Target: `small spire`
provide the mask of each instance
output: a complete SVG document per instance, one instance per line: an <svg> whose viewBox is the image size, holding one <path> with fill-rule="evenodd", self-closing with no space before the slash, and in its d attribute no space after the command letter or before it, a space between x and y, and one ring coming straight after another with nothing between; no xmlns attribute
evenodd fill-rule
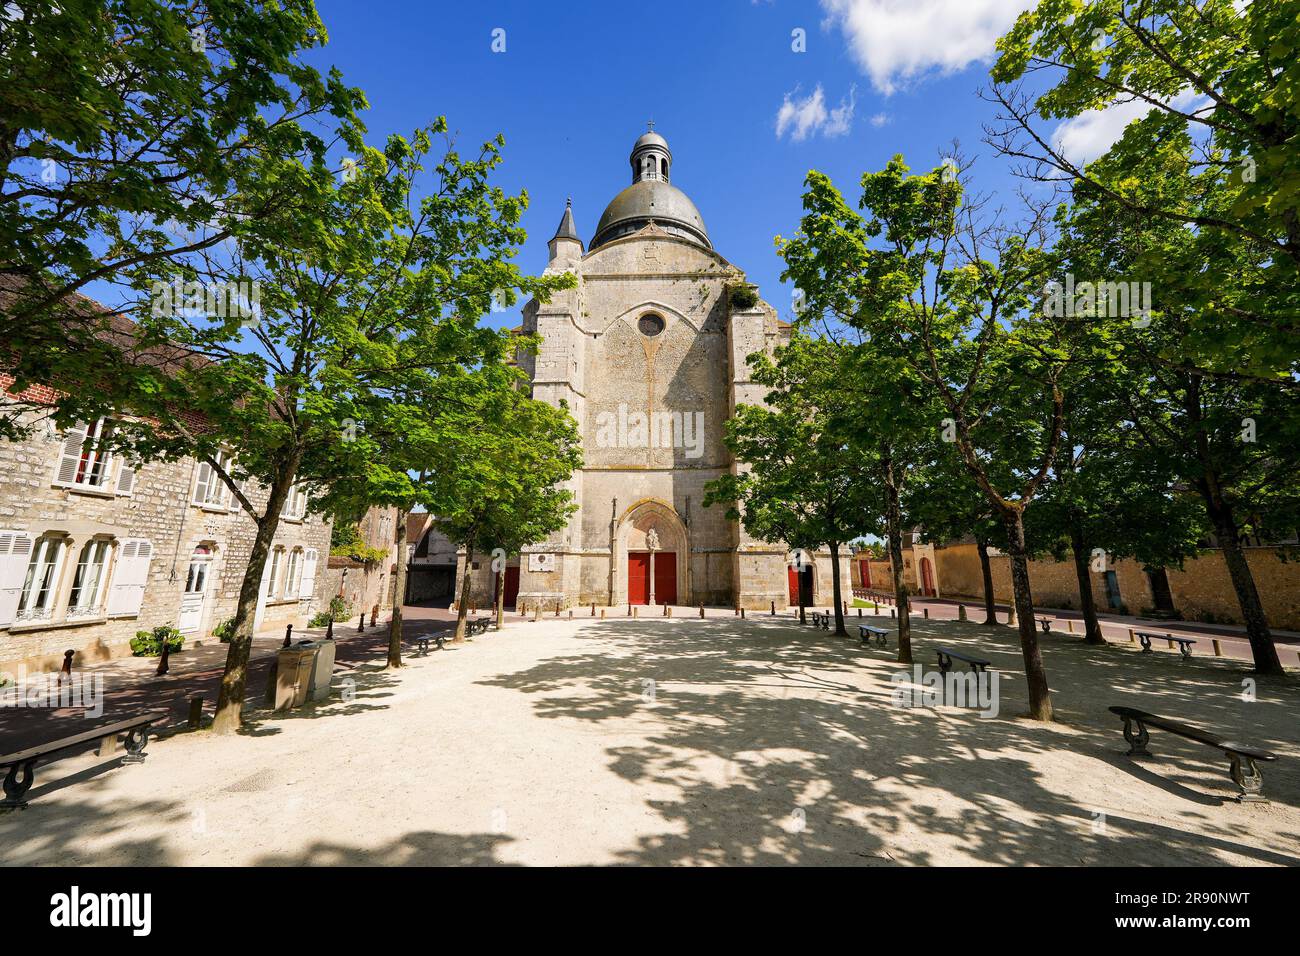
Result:
<svg viewBox="0 0 1300 956"><path fill-rule="evenodd" d="M572 200L570 196L566 202L566 210L554 236L553 239L569 239L581 241L577 231L572 212Z"/></svg>

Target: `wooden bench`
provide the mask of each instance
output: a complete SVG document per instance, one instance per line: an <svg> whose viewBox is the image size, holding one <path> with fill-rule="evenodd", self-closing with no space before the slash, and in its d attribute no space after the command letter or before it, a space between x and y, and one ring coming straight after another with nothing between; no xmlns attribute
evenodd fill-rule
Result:
<svg viewBox="0 0 1300 956"><path fill-rule="evenodd" d="M1052 623L1053 619L1045 616L1039 618L1041 629L1044 634L1050 633Z"/></svg>
<svg viewBox="0 0 1300 956"><path fill-rule="evenodd" d="M487 632L493 620L491 617L483 616L467 620L467 635L471 637Z"/></svg>
<svg viewBox="0 0 1300 956"><path fill-rule="evenodd" d="M435 634L427 634L416 636L414 640L417 646L417 652L419 656L427 656L431 642L436 642L439 650L443 649L446 637L442 632Z"/></svg>
<svg viewBox="0 0 1300 956"><path fill-rule="evenodd" d="M1151 756L1147 748L1149 737L1148 726L1158 728L1222 751L1230 760L1229 775L1239 789L1237 800L1241 802L1269 802L1261 795L1263 779L1255 761L1271 762L1278 758L1273 753L1237 742L1220 738L1202 729L1125 706L1112 706L1108 709L1123 720L1123 734L1130 747L1127 756Z"/></svg>
<svg viewBox="0 0 1300 956"><path fill-rule="evenodd" d="M829 630L831 617L830 612L811 611L811 617L813 626L822 628L824 630Z"/></svg>
<svg viewBox="0 0 1300 956"><path fill-rule="evenodd" d="M34 769L38 762L96 741L100 741L100 756L110 756L115 749L118 734L125 734L124 745L127 753L122 759L122 763L139 763L144 760L149 726L161 719L160 715L146 715L105 725L67 737L56 739L29 749L0 757L0 770L7 770L3 783L4 799L0 801L0 809L21 809L27 806L24 797L34 781Z"/></svg>
<svg viewBox="0 0 1300 956"><path fill-rule="evenodd" d="M887 636L889 632L885 629L875 627L867 625L858 625L862 646L868 646L873 638L877 646L882 647L887 647Z"/></svg>
<svg viewBox="0 0 1300 956"><path fill-rule="evenodd" d="M1142 647L1142 653L1152 653L1151 641L1162 639L1178 645L1182 658L1186 659L1192 657L1191 645L1198 642L1194 639L1173 636L1167 633L1163 634L1152 632L1135 631Z"/></svg>
<svg viewBox="0 0 1300 956"><path fill-rule="evenodd" d="M947 673L951 668L954 660L965 661L976 674L984 673L986 668L990 665L991 661L969 656L946 648L940 648L936 649L938 659L938 666L941 673Z"/></svg>

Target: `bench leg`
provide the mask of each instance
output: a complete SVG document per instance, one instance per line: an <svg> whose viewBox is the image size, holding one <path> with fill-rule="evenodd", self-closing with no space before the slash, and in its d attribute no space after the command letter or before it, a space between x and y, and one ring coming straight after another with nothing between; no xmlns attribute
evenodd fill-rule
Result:
<svg viewBox="0 0 1300 956"><path fill-rule="evenodd" d="M144 750L148 741L148 727L134 728L125 735L124 744L128 754L122 758L122 764L142 763L145 758Z"/></svg>
<svg viewBox="0 0 1300 956"><path fill-rule="evenodd" d="M33 783L35 760L19 765L17 764L10 766L3 782L4 799L0 801L0 809L21 809L26 807L27 803L23 798Z"/></svg>
<svg viewBox="0 0 1300 956"><path fill-rule="evenodd" d="M1141 721L1135 721L1125 716L1124 720L1124 736L1130 747L1127 756L1151 756L1146 746L1149 740L1149 733ZM1134 724L1136 724L1136 734L1134 730Z"/></svg>
<svg viewBox="0 0 1300 956"><path fill-rule="evenodd" d="M1231 763L1230 776L1239 788L1238 802L1268 803L1267 798L1262 797L1263 776L1253 759L1235 754L1228 754Z"/></svg>
<svg viewBox="0 0 1300 956"><path fill-rule="evenodd" d="M1181 654L1183 659L1188 659L1192 657L1192 653L1190 645L1181 645L1180 648Z"/></svg>
<svg viewBox="0 0 1300 956"><path fill-rule="evenodd" d="M941 673L942 674L946 674L951 667L951 661L945 659L944 655L939 655L938 660L938 667Z"/></svg>

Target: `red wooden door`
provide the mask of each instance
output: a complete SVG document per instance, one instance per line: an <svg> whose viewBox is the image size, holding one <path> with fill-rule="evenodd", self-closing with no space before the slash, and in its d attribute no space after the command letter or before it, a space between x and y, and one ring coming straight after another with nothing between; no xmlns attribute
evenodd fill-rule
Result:
<svg viewBox="0 0 1300 956"><path fill-rule="evenodd" d="M649 552L628 552L628 600L630 604L646 604L648 600L649 586Z"/></svg>
<svg viewBox="0 0 1300 956"><path fill-rule="evenodd" d="M517 603L517 597L519 589L520 575L520 570L518 566L508 566L505 570L505 589L503 606L507 608L515 608ZM500 576L495 578L494 589L494 603L496 596L496 592L500 585Z"/></svg>
<svg viewBox="0 0 1300 956"><path fill-rule="evenodd" d="M793 606L798 604L798 592L799 584L797 572L793 567L788 566L788 601L789 605Z"/></svg>
<svg viewBox="0 0 1300 956"><path fill-rule="evenodd" d="M667 552L661 551L656 553L654 559L655 581L655 598L658 605L675 604L677 600L677 565L675 552Z"/></svg>
<svg viewBox="0 0 1300 956"><path fill-rule="evenodd" d="M921 558L922 584L922 594L929 596L933 596L935 591L932 566L928 558Z"/></svg>
<svg viewBox="0 0 1300 956"><path fill-rule="evenodd" d="M859 565L860 569L861 587L870 589L872 585L869 560L860 560Z"/></svg>

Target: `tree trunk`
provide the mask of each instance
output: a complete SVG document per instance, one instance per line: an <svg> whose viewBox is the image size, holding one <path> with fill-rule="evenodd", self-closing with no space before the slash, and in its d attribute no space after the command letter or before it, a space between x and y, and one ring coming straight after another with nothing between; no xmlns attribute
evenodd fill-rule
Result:
<svg viewBox="0 0 1300 956"><path fill-rule="evenodd" d="M1012 509L1002 515L1007 534L1015 605L1018 619L1018 626L1029 696L1029 716L1034 719L1050 722L1053 718L1051 696L1035 628L1034 614L1025 544L1022 514L1019 509Z"/></svg>
<svg viewBox="0 0 1300 956"><path fill-rule="evenodd" d="M406 540L407 536L407 517L410 512L406 509L399 509L397 515L397 523L394 547L395 575L387 663L387 668L399 668L403 666L401 657L402 621L402 608L404 603L407 574Z"/></svg>
<svg viewBox="0 0 1300 956"><path fill-rule="evenodd" d="M215 734L237 733L242 724L242 709L246 690L247 668L263 574L284 505L292 486L294 471L273 485L262 517L257 520L257 529L240 589L225 668L219 690L212 730Z"/></svg>
<svg viewBox="0 0 1300 956"><path fill-rule="evenodd" d="M886 494L886 516L888 545L891 562L891 572L896 602L898 634L898 663L913 664L910 636L910 604L903 572L901 517L898 488L895 480L892 455L887 454L884 459L884 467Z"/></svg>
<svg viewBox="0 0 1300 956"><path fill-rule="evenodd" d="M994 625L998 624L997 617L990 559L987 542L982 538L976 538L978 556L980 560L983 584L986 618L983 625Z"/></svg>
<svg viewBox="0 0 1300 956"><path fill-rule="evenodd" d="M467 627L468 604L470 600L473 550L472 546L467 546L462 586L458 604L458 615L455 633L452 643L464 643Z"/></svg>
<svg viewBox="0 0 1300 956"><path fill-rule="evenodd" d="M1095 645L1106 645L1097 615L1096 605L1091 584L1089 563L1090 553L1080 519L1076 516L1071 519L1070 533L1080 600L1080 607L1085 625L1084 643Z"/></svg>
<svg viewBox="0 0 1300 956"><path fill-rule="evenodd" d="M802 560L795 566L796 574L796 587L798 607L799 624L806 624L806 615L804 599L804 590L802 586L803 578L803 566ZM800 549L800 557L803 558L803 551Z"/></svg>
<svg viewBox="0 0 1300 956"><path fill-rule="evenodd" d="M1256 673L1279 675L1284 673L1267 621L1253 576L1239 541L1239 531L1231 505L1220 497L1210 493L1203 483L1201 489L1220 549L1229 573L1246 628Z"/></svg>
<svg viewBox="0 0 1300 956"><path fill-rule="evenodd" d="M504 562L501 569L498 573L495 607L495 622L496 630L500 631L503 625L504 611L504 599L505 583L507 571L507 566Z"/></svg>
<svg viewBox="0 0 1300 956"><path fill-rule="evenodd" d="M832 578L835 626L835 634L839 636L848 636L844 625L840 569L839 562L839 545L835 542L829 543L832 565Z"/></svg>

